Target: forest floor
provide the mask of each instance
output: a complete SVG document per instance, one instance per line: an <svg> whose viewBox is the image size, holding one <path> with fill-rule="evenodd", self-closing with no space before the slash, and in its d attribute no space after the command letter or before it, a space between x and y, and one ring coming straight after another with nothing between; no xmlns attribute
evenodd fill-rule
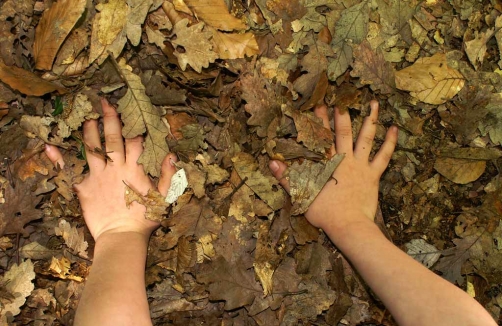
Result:
<svg viewBox="0 0 502 326"><path fill-rule="evenodd" d="M436 273L468 292L502 323L502 187L500 183L502 127L502 5L496 0L130 0L3 0L0 6L0 325L70 325L92 263L94 243L81 214L79 202L72 188L88 171L80 126L87 119L98 119L101 113L99 97L105 97L119 109L128 137L144 134L145 152L139 161L154 181L158 180L162 158L171 151L177 154L188 179L188 188L162 216L162 225L151 238L145 276L154 325L396 325L391 316L323 232L310 225L302 214L324 184L302 189L308 179L317 177L305 169L308 161L320 171L325 168L333 136L312 113L316 104L327 103L331 118L334 105L350 112L355 136L369 110L369 101L376 98L381 106L375 148L382 144L386 129L392 125L400 127L398 146L381 181L377 223L392 242ZM269 159L284 160L303 180L296 187L307 196L289 199L268 169ZM45 142L60 147L67 163L63 169L55 168L43 152Z"/></svg>

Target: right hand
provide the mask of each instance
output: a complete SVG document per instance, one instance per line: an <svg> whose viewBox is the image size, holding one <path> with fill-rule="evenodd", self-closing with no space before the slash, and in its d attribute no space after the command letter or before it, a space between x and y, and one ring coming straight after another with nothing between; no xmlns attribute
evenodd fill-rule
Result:
<svg viewBox="0 0 502 326"><path fill-rule="evenodd" d="M364 122L360 132L354 149L352 138L352 130L350 117L348 111L342 114L339 109L335 107L335 147L331 147L331 154L344 153L345 157L334 172L332 177L312 203L305 215L307 219L311 224L324 230L328 228L342 229L349 224L367 219L374 220L378 203L378 190L379 180L389 163L397 141L398 127L392 126L388 131L384 142L372 161L368 161L373 144L373 140L375 136L379 105L374 99L370 104L371 112ZM287 167L284 163L275 160L270 162L269 166L273 174L289 194L289 182L282 177ZM318 117L322 118L324 126L329 129L329 122L326 105L316 107L314 112Z"/></svg>

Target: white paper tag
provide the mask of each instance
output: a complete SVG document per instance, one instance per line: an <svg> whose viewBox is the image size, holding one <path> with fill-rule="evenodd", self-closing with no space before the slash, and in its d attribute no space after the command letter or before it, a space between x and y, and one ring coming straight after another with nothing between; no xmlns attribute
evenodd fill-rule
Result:
<svg viewBox="0 0 502 326"><path fill-rule="evenodd" d="M170 204L174 203L178 198L180 196L183 194L188 185L186 174L184 169L179 169L173 176L171 180L171 184L166 197L165 201Z"/></svg>

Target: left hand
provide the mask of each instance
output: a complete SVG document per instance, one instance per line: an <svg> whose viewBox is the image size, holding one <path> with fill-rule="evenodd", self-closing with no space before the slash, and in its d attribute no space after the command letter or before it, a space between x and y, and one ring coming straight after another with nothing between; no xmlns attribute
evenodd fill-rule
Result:
<svg viewBox="0 0 502 326"><path fill-rule="evenodd" d="M149 236L160 224L146 219L144 215L146 210L144 206L135 202L127 209L125 198L125 183L143 195L154 186L150 179L145 173L142 165L136 163L143 151L143 137L138 137L124 140L122 136L122 124L116 111L104 98L102 102L106 153L112 160L106 160L101 156L91 151L85 150L90 172L81 183L74 186L80 202L84 218L89 229L96 242L102 235L120 232L136 232ZM165 196L170 186L171 178L176 170L173 164L177 159L174 154L168 154L164 160L162 166L162 175L159 182L159 191ZM101 144L97 120L89 120L84 123L83 130L83 140L88 148L92 149L97 148L101 149ZM45 152L54 164L64 165L63 157L57 147L46 145Z"/></svg>

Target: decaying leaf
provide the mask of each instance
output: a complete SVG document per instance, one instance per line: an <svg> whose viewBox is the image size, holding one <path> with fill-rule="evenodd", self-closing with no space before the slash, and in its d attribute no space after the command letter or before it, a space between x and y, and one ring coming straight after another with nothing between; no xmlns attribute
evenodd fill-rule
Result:
<svg viewBox="0 0 502 326"><path fill-rule="evenodd" d="M240 20L230 14L224 0L186 0L184 1L191 10L196 14L199 19L203 21L208 25L224 31L240 30L247 29L247 26Z"/></svg>
<svg viewBox="0 0 502 326"><path fill-rule="evenodd" d="M84 12L86 4L86 0L60 0L52 4L49 9L45 11L36 29L35 40L33 47L34 56L37 69L51 70L53 62L61 45Z"/></svg>
<svg viewBox="0 0 502 326"><path fill-rule="evenodd" d="M302 214L306 212L311 204L331 177L333 173L345 156L341 154L337 154L325 163L322 162L316 163L312 161L306 161L302 164L296 162L288 168L288 177L290 185L290 193L292 200L293 206L291 214L296 215Z"/></svg>
<svg viewBox="0 0 502 326"><path fill-rule="evenodd" d="M443 256L435 267L435 270L439 271L443 273L443 277L450 281L450 282L458 284L462 286L465 280L461 273L462 266L465 262L470 257L470 253L469 249L479 240L479 237L472 235L473 236L468 236L462 239L454 239L453 241L456 246L449 249L443 250L442 254Z"/></svg>
<svg viewBox="0 0 502 326"><path fill-rule="evenodd" d="M122 133L125 138L133 138L146 132L144 150L138 161L139 164L143 164L145 171L153 176L160 176L161 164L164 157L170 152L165 139L168 133L166 125L162 122L161 117L164 113L162 110L152 105L148 97L145 92L145 88L141 82L141 78L132 72L132 68L123 61L119 61L119 65L122 76L128 87L127 93L118 102L119 107L117 111L121 114L124 125Z"/></svg>
<svg viewBox="0 0 502 326"><path fill-rule="evenodd" d="M27 297L30 295L34 288L34 284L32 282L35 277L34 266L31 260L27 260L18 265L16 264L11 266L9 270L0 278L0 283L10 295L9 297L0 296L0 322L7 324L12 322L13 317L20 313L20 308L25 302Z"/></svg>
<svg viewBox="0 0 502 326"><path fill-rule="evenodd" d="M93 111L93 107L86 95L79 93L72 99L71 104L65 107L63 114L57 117L58 129L58 135L63 138L69 137L72 131L77 130L85 120L94 119L99 119L99 114Z"/></svg>
<svg viewBox="0 0 502 326"><path fill-rule="evenodd" d="M284 190L278 187L278 182L273 176L267 176L262 173L253 157L249 154L241 152L232 158L232 161L237 172L242 179L247 178L246 183L254 192L274 210L281 208L284 203L285 195Z"/></svg>
<svg viewBox="0 0 502 326"><path fill-rule="evenodd" d="M60 220L59 226L55 227L55 234L58 236L62 236L67 246L73 250L77 254L85 258L88 257L87 253L88 243L84 239L84 235L83 228L77 229L76 227L72 226L65 220Z"/></svg>
<svg viewBox="0 0 502 326"><path fill-rule="evenodd" d="M185 170L188 181L188 186L193 190L196 197L201 199L205 194L205 186L207 174L203 171L195 164L191 162L187 163L183 162L177 162L177 166Z"/></svg>
<svg viewBox="0 0 502 326"><path fill-rule="evenodd" d="M324 153L326 148L329 148L333 142L333 136L331 130L325 128L321 118L317 117L312 112L300 112L291 108L283 109L285 114L293 118L298 134L297 141L302 143L310 150L317 152Z"/></svg>
<svg viewBox="0 0 502 326"><path fill-rule="evenodd" d="M128 209L132 203L136 202L146 207L145 218L152 221L160 222L165 218L166 211L169 206L166 202L164 197L158 191L153 189L149 189L147 194L143 196L135 190L127 185L126 184L125 196L126 204Z"/></svg>
<svg viewBox="0 0 502 326"><path fill-rule="evenodd" d="M445 54L438 53L431 57L420 58L411 66L396 72L395 74L396 80L396 87L402 90L410 91L412 96L423 102L431 104L442 104L454 97L464 86L466 80L460 72L448 66Z"/></svg>
<svg viewBox="0 0 502 326"><path fill-rule="evenodd" d="M41 78L35 74L24 69L13 66L6 66L0 59L0 80L8 85L12 88L19 91L24 94L28 95L39 96L56 91L63 94L66 90L62 87L47 81Z"/></svg>

